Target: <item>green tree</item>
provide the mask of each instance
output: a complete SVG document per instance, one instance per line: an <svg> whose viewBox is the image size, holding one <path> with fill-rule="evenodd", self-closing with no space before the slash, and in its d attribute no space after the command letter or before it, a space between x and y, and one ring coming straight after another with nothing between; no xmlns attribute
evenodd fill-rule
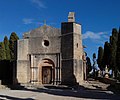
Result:
<svg viewBox="0 0 120 100"><path fill-rule="evenodd" d="M103 68L103 57L104 51L102 47L99 47L98 52L98 56L97 63L100 69L102 70Z"/></svg>
<svg viewBox="0 0 120 100"><path fill-rule="evenodd" d="M4 43L2 42L0 42L0 60L5 60L6 59L5 48Z"/></svg>
<svg viewBox="0 0 120 100"><path fill-rule="evenodd" d="M10 50L11 60L14 60L15 56L14 54L15 52L15 41L16 43L19 38L15 32L12 32L10 36L9 43L10 43L9 46Z"/></svg>
<svg viewBox="0 0 120 100"><path fill-rule="evenodd" d="M89 57L87 55L86 59L87 63L86 61L87 70L89 73L92 69L91 64L91 61Z"/></svg>
<svg viewBox="0 0 120 100"><path fill-rule="evenodd" d="M93 59L96 58L96 54L94 52L93 55Z"/></svg>
<svg viewBox="0 0 120 100"><path fill-rule="evenodd" d="M89 73L92 69L91 65L91 61L89 57L88 57L86 52L85 51L86 57L86 63L87 73L88 75L88 71Z"/></svg>
<svg viewBox="0 0 120 100"><path fill-rule="evenodd" d="M104 66L104 69L107 64L109 67L110 61L110 43L107 42L109 41L105 42L104 47L103 62L103 68Z"/></svg>
<svg viewBox="0 0 120 100"><path fill-rule="evenodd" d="M120 28L119 30L118 39L117 46L116 59L116 68L120 73Z"/></svg>
<svg viewBox="0 0 120 100"><path fill-rule="evenodd" d="M110 56L110 66L115 72L116 74L116 60L117 46L118 36L118 32L116 28L115 27L112 31L112 36L110 36L110 52L111 50L110 54L111 58Z"/></svg>
<svg viewBox="0 0 120 100"><path fill-rule="evenodd" d="M4 38L4 43L6 56L6 60L10 60L10 50L9 45L9 41L6 35Z"/></svg>

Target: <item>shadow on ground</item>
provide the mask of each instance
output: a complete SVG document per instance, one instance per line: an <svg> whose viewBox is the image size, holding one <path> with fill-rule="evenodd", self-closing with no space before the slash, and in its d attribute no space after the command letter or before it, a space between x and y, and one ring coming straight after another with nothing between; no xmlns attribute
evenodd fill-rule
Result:
<svg viewBox="0 0 120 100"><path fill-rule="evenodd" d="M90 89L86 88L83 86L74 86L70 87L56 86L48 86L50 85L42 87L30 88L26 88L23 86L18 85L16 86L8 86L13 90L18 90L29 91L41 93L44 93L57 96L62 96L73 97L77 98L90 99L100 99L115 100L120 100L120 94L111 92L112 91L108 91L111 89L111 87L108 88L109 90L103 90L100 88L99 87L95 89ZM11 97L3 95L0 95L0 97L5 97L12 100L35 100L31 98L22 99L20 98Z"/></svg>
<svg viewBox="0 0 120 100"><path fill-rule="evenodd" d="M0 100L33 100L35 99L29 98L24 98L26 99L14 97L4 95L0 95L0 97L2 97L2 99L0 98Z"/></svg>

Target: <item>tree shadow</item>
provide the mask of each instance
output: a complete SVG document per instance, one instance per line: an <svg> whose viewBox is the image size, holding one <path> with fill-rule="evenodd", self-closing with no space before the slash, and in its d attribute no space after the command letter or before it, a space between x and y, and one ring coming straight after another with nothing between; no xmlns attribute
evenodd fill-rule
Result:
<svg viewBox="0 0 120 100"><path fill-rule="evenodd" d="M7 99L12 100L33 100L35 99L29 98L24 98L26 99L14 97L11 96L1 95L0 96L1 97L0 100L9 100Z"/></svg>
<svg viewBox="0 0 120 100"><path fill-rule="evenodd" d="M77 87L71 90L69 89L64 89L66 90L62 89L61 89L57 91L56 89L54 90L55 89L51 90L53 89L50 90L50 88L47 88L47 90L44 90L43 88L42 92L54 95L62 96L66 96L79 98L90 99L105 99L114 100L118 99L119 100L120 98L119 96L118 98L115 94L109 93L105 92L107 91L102 91L99 89L94 89L96 90L92 89L85 88L82 86L77 86ZM39 87L38 90L40 90Z"/></svg>
<svg viewBox="0 0 120 100"><path fill-rule="evenodd" d="M51 95L60 96L73 97L77 98L90 99L100 99L115 100L120 100L120 95L118 94L114 94L113 92L109 91L102 90L102 89L98 87L97 89L93 89L85 88L84 86L80 86L80 85L70 87L58 86L52 86L48 85L47 87L47 85L43 87L37 87L34 89L26 88L22 86L20 88L20 85L18 89L18 87L16 88L10 88L13 89L18 90L29 91L41 93L45 93Z"/></svg>
<svg viewBox="0 0 120 100"><path fill-rule="evenodd" d="M112 84L106 88L111 91L115 94L120 94L120 85L119 83L119 87L115 84Z"/></svg>

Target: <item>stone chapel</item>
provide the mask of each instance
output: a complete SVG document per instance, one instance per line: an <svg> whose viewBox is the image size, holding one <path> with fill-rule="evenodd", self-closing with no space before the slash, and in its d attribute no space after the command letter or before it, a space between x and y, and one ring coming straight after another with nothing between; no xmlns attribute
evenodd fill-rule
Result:
<svg viewBox="0 0 120 100"><path fill-rule="evenodd" d="M23 39L18 40L17 43L17 79L18 83L22 83L47 84L72 84L79 83L84 80L83 79L83 59L82 61L83 49L81 33L81 25L75 22L75 13L73 12L69 12L68 18L68 22L62 22L61 25L61 29L59 29L46 25L46 24L40 27L30 31L23 34Z"/></svg>

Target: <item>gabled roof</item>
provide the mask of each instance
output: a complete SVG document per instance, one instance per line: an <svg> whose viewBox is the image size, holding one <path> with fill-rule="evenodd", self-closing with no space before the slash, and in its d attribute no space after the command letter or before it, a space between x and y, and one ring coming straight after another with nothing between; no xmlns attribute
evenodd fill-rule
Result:
<svg viewBox="0 0 120 100"><path fill-rule="evenodd" d="M47 25L44 25L40 27L30 31L23 34L23 38L31 38L34 37L32 38L37 37L42 37L46 36L50 37L59 36L61 35L61 30Z"/></svg>

